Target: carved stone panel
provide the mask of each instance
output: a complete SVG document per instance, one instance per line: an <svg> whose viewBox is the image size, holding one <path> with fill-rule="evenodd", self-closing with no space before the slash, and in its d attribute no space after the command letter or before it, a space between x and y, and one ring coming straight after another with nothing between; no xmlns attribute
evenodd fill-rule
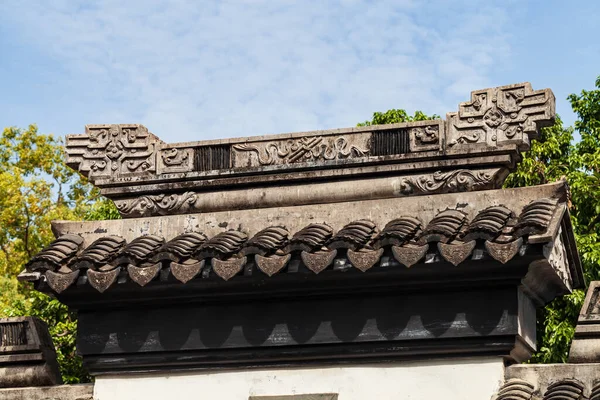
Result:
<svg viewBox="0 0 600 400"><path fill-rule="evenodd" d="M86 125L86 134L78 135L69 135L66 140L67 164L91 179L103 177L138 175L156 171L155 152L155 143L160 141L143 126L134 124L122 125L112 124L114 125Z"/></svg>
<svg viewBox="0 0 600 400"><path fill-rule="evenodd" d="M411 152L415 152L435 150L440 150L440 138L443 132L440 132L443 125L432 121L432 125L427 125L409 128L408 129L410 140L410 148Z"/></svg>
<svg viewBox="0 0 600 400"><path fill-rule="evenodd" d="M554 122L555 110L555 98L550 90L546 89L534 91L529 83L518 84L480 90L471 93L471 101L460 104L458 113L449 113L447 117L448 121L447 144L449 152L461 152L460 148L466 145L480 143L493 147L514 143L521 149L529 148L530 138L535 137L541 127L548 126Z"/></svg>
<svg viewBox="0 0 600 400"><path fill-rule="evenodd" d="M554 241L546 245L544 250L544 254L550 264L554 269L565 285L570 290L572 290L572 282L569 270L569 264L567 258L567 252L562 237L562 227L558 232Z"/></svg>
<svg viewBox="0 0 600 400"><path fill-rule="evenodd" d="M193 170L194 162L194 152L193 148L160 148L158 157L157 158L157 173L175 173L188 172Z"/></svg>
<svg viewBox="0 0 600 400"><path fill-rule="evenodd" d="M234 167L254 167L287 164L316 161L328 161L369 156L369 150L368 143L369 135L328 136L317 136L303 137L262 142L257 142L234 144L232 153Z"/></svg>

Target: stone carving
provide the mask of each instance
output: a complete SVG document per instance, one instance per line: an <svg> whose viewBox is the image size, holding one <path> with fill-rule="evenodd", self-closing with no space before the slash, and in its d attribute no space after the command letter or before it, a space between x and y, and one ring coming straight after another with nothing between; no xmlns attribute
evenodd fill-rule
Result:
<svg viewBox="0 0 600 400"><path fill-rule="evenodd" d="M178 166L187 165L190 161L190 156L189 152L180 150L175 148L168 149L162 150L161 155L162 160L165 166Z"/></svg>
<svg viewBox="0 0 600 400"><path fill-rule="evenodd" d="M237 152L250 152L255 154L255 158L247 157L246 162L239 160L235 162L236 166L263 166L278 164L286 164L321 160L323 161L367 156L369 152L368 147L363 143L359 144L351 142L345 136L333 137L313 136L315 137L303 137L296 139L290 139L286 141L247 143L233 145L233 149ZM254 161L258 161L258 165Z"/></svg>
<svg viewBox="0 0 600 400"><path fill-rule="evenodd" d="M410 140L410 150L414 152L432 150L440 150L440 127L439 123L434 125L429 125L410 128L408 129Z"/></svg>
<svg viewBox="0 0 600 400"><path fill-rule="evenodd" d="M547 244L544 248L544 253L549 263L554 269L565 285L570 291L572 287L572 283L568 267L569 263L567 259L567 251L562 239L562 228L559 228L558 232L553 242Z"/></svg>
<svg viewBox="0 0 600 400"><path fill-rule="evenodd" d="M447 141L450 148L469 143L482 143L492 147L513 143L522 149L529 149L530 138L536 136L540 128L551 125L554 121L555 111L555 98L549 89L534 91L529 83L524 83L475 91L471 93L471 101L460 104L458 113L448 113L448 126Z"/></svg>
<svg viewBox="0 0 600 400"><path fill-rule="evenodd" d="M122 216L126 218L137 217L142 217L154 215L166 215L174 213L184 213L193 209L194 204L197 200L198 195L193 192L187 192L180 194L165 194L142 196L133 199L121 200L116 200L115 204Z"/></svg>
<svg viewBox="0 0 600 400"><path fill-rule="evenodd" d="M188 172L193 170L194 158L193 148L167 148L163 149L161 148L159 152L160 156L158 159L157 173L161 174L166 173Z"/></svg>
<svg viewBox="0 0 600 400"><path fill-rule="evenodd" d="M426 194L432 194L454 192L462 192L492 188L495 184L499 170L489 170L475 171L460 169L458 170L444 172L440 171L430 174L401 178L398 186L400 195Z"/></svg>
<svg viewBox="0 0 600 400"><path fill-rule="evenodd" d="M154 144L161 141L153 135L142 125L114 125L86 125L86 134L80 135L68 135L66 141L67 165L79 171L92 180L101 177L109 178L115 176L137 175L155 171L155 155Z"/></svg>

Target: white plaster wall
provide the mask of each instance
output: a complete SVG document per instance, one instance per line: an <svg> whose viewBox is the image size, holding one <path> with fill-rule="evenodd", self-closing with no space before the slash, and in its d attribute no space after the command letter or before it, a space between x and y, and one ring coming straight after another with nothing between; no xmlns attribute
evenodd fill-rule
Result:
<svg viewBox="0 0 600 400"><path fill-rule="evenodd" d="M411 362L318 368L260 369L213 372L199 372L162 374L106 375L95 378L94 400L183 400L187 399L204 400L246 400L253 395L281 395L323 393L339 393L339 400L429 400L434 399L455 400L489 400L503 380L504 368L501 358L453 359L431 362Z"/></svg>

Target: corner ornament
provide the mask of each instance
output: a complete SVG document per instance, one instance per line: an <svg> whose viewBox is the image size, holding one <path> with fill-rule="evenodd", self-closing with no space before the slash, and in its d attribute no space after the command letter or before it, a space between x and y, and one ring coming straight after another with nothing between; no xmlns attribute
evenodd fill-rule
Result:
<svg viewBox="0 0 600 400"><path fill-rule="evenodd" d="M530 139L536 137L542 127L550 126L554 123L555 113L555 99L551 89L546 89L534 91L529 83L521 83L471 92L471 101L459 104L459 112L447 114L448 126L447 141L450 152L460 152L461 145L480 143L492 148L515 144L520 150L527 150L530 145Z"/></svg>
<svg viewBox="0 0 600 400"><path fill-rule="evenodd" d="M154 143L161 141L150 133L143 125L129 124L120 125L115 124L111 125L86 125L86 133L79 135L68 135L66 141L67 165L79 171L93 181L96 178L106 178L117 176L138 175L155 171L155 164Z"/></svg>

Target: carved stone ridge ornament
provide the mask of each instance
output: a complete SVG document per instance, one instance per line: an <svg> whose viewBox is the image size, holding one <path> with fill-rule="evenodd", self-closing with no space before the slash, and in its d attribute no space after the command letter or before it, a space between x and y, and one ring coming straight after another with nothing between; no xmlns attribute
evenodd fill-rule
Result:
<svg viewBox="0 0 600 400"><path fill-rule="evenodd" d="M155 171L155 156L154 143L160 141L142 125L90 125L86 127L86 135L71 135L67 137L66 149L67 153L67 164L91 179L102 177L137 175Z"/></svg>
<svg viewBox="0 0 600 400"><path fill-rule="evenodd" d="M351 143L345 136L333 137L314 136L316 137L304 137L297 139L292 139L285 141L279 141L264 143L245 143L232 145L234 150L240 152L253 152L259 165L264 166L268 165L294 163L320 160L324 161L357 157L363 157L369 154L369 149L365 146L358 145ZM253 164L250 158L248 163Z"/></svg>
<svg viewBox="0 0 600 400"><path fill-rule="evenodd" d="M555 100L552 92L548 89L534 91L529 83L523 83L471 92L471 101L460 104L458 113L449 113L447 139L449 148L457 148L470 143L482 143L488 146L493 147L514 143L521 149L529 149L530 137L535 137L539 129L553 124L555 113Z"/></svg>

